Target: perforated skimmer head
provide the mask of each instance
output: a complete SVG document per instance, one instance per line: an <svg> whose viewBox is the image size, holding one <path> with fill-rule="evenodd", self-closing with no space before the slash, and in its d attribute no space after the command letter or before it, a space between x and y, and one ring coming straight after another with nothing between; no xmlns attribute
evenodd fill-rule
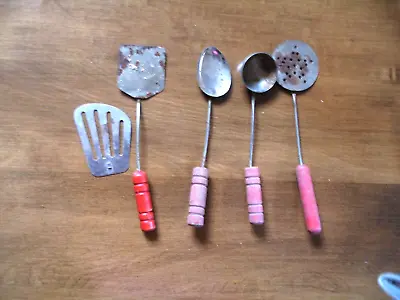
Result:
<svg viewBox="0 0 400 300"><path fill-rule="evenodd" d="M319 71L319 64L317 55L309 45L301 41L293 40L287 40L276 48L272 56L275 60L278 68L277 77L277 82L285 89L296 92L303 91L311 87L317 79Z"/></svg>

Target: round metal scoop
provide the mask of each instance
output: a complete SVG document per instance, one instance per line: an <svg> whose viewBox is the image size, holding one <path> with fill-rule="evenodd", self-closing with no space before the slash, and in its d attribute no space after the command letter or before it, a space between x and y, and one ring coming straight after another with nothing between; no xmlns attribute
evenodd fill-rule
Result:
<svg viewBox="0 0 400 300"><path fill-rule="evenodd" d="M319 70L318 58L312 48L307 44L301 41L293 40L288 40L278 46L274 51L273 56L278 66L277 79L278 83L284 88L292 92L292 98L294 110L294 115L296 134L296 138L299 164L296 169L298 185L303 206L304 215L306 226L309 232L313 234L320 234L322 229L312 181L310 169L303 163L300 134L298 113L296 92L303 91L311 87L317 79Z"/></svg>
<svg viewBox="0 0 400 300"><path fill-rule="evenodd" d="M252 167L253 163L254 134L255 116L255 93L264 93L271 89L274 85L277 80L277 76L276 71L277 69L275 61L269 54L260 52L258 53L254 53L246 57L244 61L241 64L241 68L242 78L245 85L252 93L251 98L251 105L252 109L251 116L251 129L250 144L249 167Z"/></svg>
<svg viewBox="0 0 400 300"><path fill-rule="evenodd" d="M291 91L303 91L311 87L317 79L319 71L318 57L311 47L307 44L301 41L293 40L288 40L278 46L272 55L276 62L278 68L277 77L278 83L284 88Z"/></svg>
<svg viewBox="0 0 400 300"><path fill-rule="evenodd" d="M259 168L253 165L254 134L255 126L255 93L265 93L273 87L277 79L276 72L276 65L274 60L268 53L255 53L246 57L244 61L241 64L242 79L248 90L251 90L251 125L250 140L249 163L249 167L245 169L246 196L248 205L248 212L249 222L254 225L260 225L264 224L264 213L262 197L260 173Z"/></svg>
<svg viewBox="0 0 400 300"><path fill-rule="evenodd" d="M246 58L243 63L242 72L242 78L244 83L249 90L256 93L262 93L266 92L271 89L277 80L276 70L277 70L276 64L273 58L269 54L265 53L254 53Z"/></svg>

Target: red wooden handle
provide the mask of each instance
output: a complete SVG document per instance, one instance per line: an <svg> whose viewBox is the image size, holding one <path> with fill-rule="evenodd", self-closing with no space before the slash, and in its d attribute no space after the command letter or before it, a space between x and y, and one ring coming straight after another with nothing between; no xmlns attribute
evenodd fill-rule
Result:
<svg viewBox="0 0 400 300"><path fill-rule="evenodd" d="M136 170L133 174L132 180L133 180L136 201L137 205L137 209L139 214L140 226L141 230L146 232L156 230L156 225L154 217L153 208L151 197L149 189L148 181L146 172L140 170Z"/></svg>
<svg viewBox="0 0 400 300"><path fill-rule="evenodd" d="M311 174L309 167L305 165L298 165L296 169L299 190L303 207L304 215L306 226L309 232L314 234L318 234L322 231L320 219L319 212L316 200Z"/></svg>

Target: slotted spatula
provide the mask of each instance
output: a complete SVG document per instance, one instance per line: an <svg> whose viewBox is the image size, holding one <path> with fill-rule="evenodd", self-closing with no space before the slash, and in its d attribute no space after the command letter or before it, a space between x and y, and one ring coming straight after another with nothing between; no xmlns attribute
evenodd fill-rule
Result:
<svg viewBox="0 0 400 300"><path fill-rule="evenodd" d="M97 177L106 176L126 172L129 168L130 151L131 139L131 123L130 119L122 110L110 105L99 103L91 103L82 105L76 108L74 112L74 119L88 165L92 174Z"/></svg>

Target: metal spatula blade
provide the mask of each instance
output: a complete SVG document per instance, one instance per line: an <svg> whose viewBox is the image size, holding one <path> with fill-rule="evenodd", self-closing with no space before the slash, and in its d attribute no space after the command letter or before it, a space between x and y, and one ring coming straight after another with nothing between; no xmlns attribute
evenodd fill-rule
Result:
<svg viewBox="0 0 400 300"><path fill-rule="evenodd" d="M74 112L74 119L88 165L92 174L97 177L106 176L125 172L129 169L129 165L131 138L131 122L129 117L121 110L110 105L99 103L91 103L82 105L76 108Z"/></svg>
<svg viewBox="0 0 400 300"><path fill-rule="evenodd" d="M119 58L118 79L117 83L120 90L123 92L136 99L147 99L163 91L165 86L166 66L166 52L165 48L158 46L126 45L123 45L120 47Z"/></svg>

